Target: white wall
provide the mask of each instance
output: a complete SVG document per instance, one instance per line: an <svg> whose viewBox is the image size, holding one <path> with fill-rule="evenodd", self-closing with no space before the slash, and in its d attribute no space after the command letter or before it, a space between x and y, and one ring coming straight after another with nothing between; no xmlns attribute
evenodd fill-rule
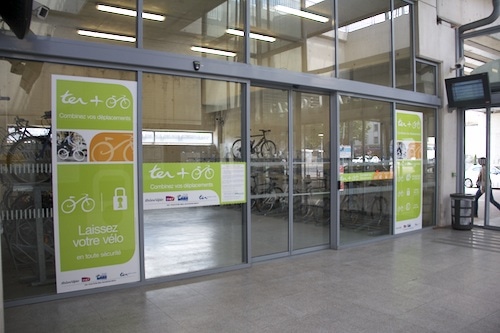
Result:
<svg viewBox="0 0 500 333"><path fill-rule="evenodd" d="M457 150L457 111L448 112L444 83L444 79L457 76L456 71L452 70L456 62L456 44L457 30L460 25L466 24L489 16L493 8L491 0L419 0L416 7L417 13L416 51L418 57L435 61L440 64L440 71L438 79L438 84L444 107L438 111L438 130L439 136L437 146L439 153L438 160L440 166L438 170L439 190L438 194L439 206L437 221L438 225L451 225L451 206L449 194L456 192Z"/></svg>

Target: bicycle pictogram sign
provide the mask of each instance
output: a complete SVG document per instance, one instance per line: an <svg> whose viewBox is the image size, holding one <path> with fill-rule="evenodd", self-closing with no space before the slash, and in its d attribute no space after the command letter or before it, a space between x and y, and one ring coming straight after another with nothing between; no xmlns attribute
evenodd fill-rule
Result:
<svg viewBox="0 0 500 333"><path fill-rule="evenodd" d="M90 147L90 161L95 162L124 161L133 161L133 134L129 133L99 133L91 140Z"/></svg>

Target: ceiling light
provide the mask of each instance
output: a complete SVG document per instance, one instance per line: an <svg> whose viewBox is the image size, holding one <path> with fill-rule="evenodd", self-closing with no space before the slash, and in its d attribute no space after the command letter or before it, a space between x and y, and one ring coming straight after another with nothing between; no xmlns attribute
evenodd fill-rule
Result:
<svg viewBox="0 0 500 333"><path fill-rule="evenodd" d="M236 55L236 53L232 52L214 49L207 48L195 46L192 46L191 49L193 51L211 54L224 56L231 57L235 57Z"/></svg>
<svg viewBox="0 0 500 333"><path fill-rule="evenodd" d="M100 32L84 30L78 30L77 32L78 34L83 36L99 38L106 39L121 41L131 42L135 42L136 38L135 37L120 35L113 34Z"/></svg>
<svg viewBox="0 0 500 333"><path fill-rule="evenodd" d="M276 40L276 38L269 36L253 33L251 33L249 34L250 38L251 38L263 41L271 42L275 42ZM244 32L240 30L232 29L228 29L227 28L226 33L239 36L244 36Z"/></svg>
<svg viewBox="0 0 500 333"><path fill-rule="evenodd" d="M111 13L123 15L127 16L136 17L138 13L134 10L117 7L112 6L103 4L97 4L97 9L101 11ZM146 19L157 21L163 21L165 20L165 16L161 15L143 12L142 16L145 20Z"/></svg>
<svg viewBox="0 0 500 333"><path fill-rule="evenodd" d="M299 10L284 6L280 5L278 5L273 8L278 11L283 12L294 15L309 19L320 22L325 23L329 21L329 18L315 14Z"/></svg>

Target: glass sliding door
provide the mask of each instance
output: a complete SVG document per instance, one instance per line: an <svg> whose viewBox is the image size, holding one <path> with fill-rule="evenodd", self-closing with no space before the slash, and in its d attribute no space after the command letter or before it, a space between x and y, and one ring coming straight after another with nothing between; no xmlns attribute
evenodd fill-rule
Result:
<svg viewBox="0 0 500 333"><path fill-rule="evenodd" d="M324 95L301 92L293 92L293 156L292 169L293 173L289 179L294 182L291 187L293 223L293 250L315 246L329 244L329 236L331 211L330 206L330 155L329 151L330 143L330 104L329 95Z"/></svg>
<svg viewBox="0 0 500 333"><path fill-rule="evenodd" d="M393 140L392 121L392 107L391 103L341 95L340 100L339 129L340 172L339 177L341 182L339 207L340 211L340 245L351 244L378 236L390 234L393 221L393 207L392 144Z"/></svg>
<svg viewBox="0 0 500 333"><path fill-rule="evenodd" d="M289 232L288 197L287 192L289 180L288 159L289 153L288 126L289 118L289 91L285 90L257 87L252 87L250 99L251 108L250 113L250 157L251 224L252 256L257 257L287 252L289 251Z"/></svg>
<svg viewBox="0 0 500 333"><path fill-rule="evenodd" d="M257 87L251 87L250 138L250 167L252 256L257 257L290 253L297 250L329 245L330 217L330 101L329 96L316 93ZM289 132L292 140L289 144Z"/></svg>
<svg viewBox="0 0 500 333"><path fill-rule="evenodd" d="M144 200L144 246L146 279L242 264L244 260L243 251L244 247L243 218L241 204L228 204L219 192L223 182L227 180L222 170L242 171L230 153L232 145L241 132L241 106L240 99L242 87L240 83L146 73L143 76L143 111L142 125ZM164 194L156 200L149 199L159 191ZM244 185L244 171L239 182Z"/></svg>

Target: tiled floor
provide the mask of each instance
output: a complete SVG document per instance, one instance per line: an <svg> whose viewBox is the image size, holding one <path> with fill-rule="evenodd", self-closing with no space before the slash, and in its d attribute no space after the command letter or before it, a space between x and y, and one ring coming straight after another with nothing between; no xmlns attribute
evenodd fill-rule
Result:
<svg viewBox="0 0 500 333"><path fill-rule="evenodd" d="M337 251L328 250L256 264L246 269L176 282L115 291L5 309L6 332L72 332L239 332L384 332L411 332L500 333L500 232L475 228L471 231L462 231L444 228L426 230L370 245Z"/></svg>

